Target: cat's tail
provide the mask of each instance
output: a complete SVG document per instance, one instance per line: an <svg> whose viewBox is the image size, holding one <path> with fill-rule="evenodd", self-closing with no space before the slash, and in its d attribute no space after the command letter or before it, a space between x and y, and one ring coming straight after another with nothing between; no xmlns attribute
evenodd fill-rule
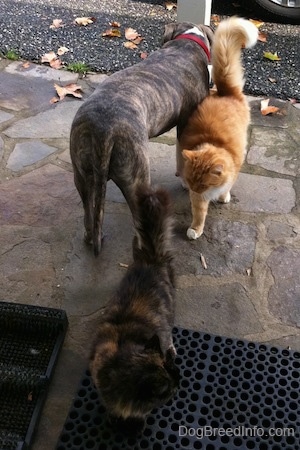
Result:
<svg viewBox="0 0 300 450"><path fill-rule="evenodd" d="M150 187L142 186L137 191L137 220L135 221L136 235L134 239L133 252L134 260L142 263L148 265L156 264L160 265L169 264L173 259L171 247L170 243L172 234L172 214L171 201L168 192L161 187L155 190Z"/></svg>
<svg viewBox="0 0 300 450"><path fill-rule="evenodd" d="M254 24L247 20L237 17L233 17L221 22L218 26L215 33L212 50L212 77L214 82L217 87L218 95L223 96L241 96L244 85L244 72L241 60L241 50L243 47L248 48L252 47L256 44L258 36L258 29Z"/></svg>

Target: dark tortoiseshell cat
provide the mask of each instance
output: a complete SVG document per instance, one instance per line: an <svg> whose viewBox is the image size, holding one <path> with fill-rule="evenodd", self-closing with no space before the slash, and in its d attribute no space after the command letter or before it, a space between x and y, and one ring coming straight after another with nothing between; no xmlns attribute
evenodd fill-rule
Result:
<svg viewBox="0 0 300 450"><path fill-rule="evenodd" d="M137 195L138 220L136 224L136 236L133 243L133 252L134 262L127 272L121 283L117 292L109 303L99 324L90 362L91 373L95 384L99 391L103 402L113 422L117 423L118 429L131 433L143 430L145 416L154 408L165 403L174 395L179 383L179 373L174 363L175 351L172 339L172 330L174 322L174 276L172 264L173 259L169 244L172 228L170 213L170 201L167 192L162 189L154 191L149 188L141 188Z"/></svg>

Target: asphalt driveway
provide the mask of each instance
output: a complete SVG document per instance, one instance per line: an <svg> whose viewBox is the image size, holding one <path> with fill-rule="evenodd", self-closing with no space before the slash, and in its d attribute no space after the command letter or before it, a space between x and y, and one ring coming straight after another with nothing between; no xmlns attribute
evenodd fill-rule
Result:
<svg viewBox="0 0 300 450"><path fill-rule="evenodd" d="M146 55L160 47L165 23L177 20L176 7L168 11L163 0L74 0L2 0L0 4L0 51L4 56L12 49L23 59L40 63L43 55L51 51L57 52L60 47L67 47L69 51L60 57L65 65L74 62L84 62L92 71L111 73L141 61L141 54ZM255 48L244 52L246 83L245 90L248 94L270 96L285 99L293 98L300 100L300 49L299 45L300 25L293 25L272 23L269 17L258 17L253 8L239 6L238 2L214 0L212 10L212 23L214 27L215 15L223 16L236 14L242 16L269 20L260 28L266 35L266 42L259 42ZM144 38L135 50L124 47L124 30L129 27L134 28ZM120 22L121 37L103 37L102 34L111 27L111 22ZM74 20L78 17L92 17L93 22L85 26L75 25ZM281 61L271 61L263 57L263 51L276 52ZM50 27L54 19L60 19L63 26L54 29Z"/></svg>

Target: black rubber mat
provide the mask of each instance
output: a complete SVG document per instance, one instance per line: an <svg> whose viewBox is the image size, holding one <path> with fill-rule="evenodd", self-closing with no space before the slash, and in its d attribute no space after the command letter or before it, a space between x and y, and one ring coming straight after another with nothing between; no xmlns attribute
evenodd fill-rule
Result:
<svg viewBox="0 0 300 450"><path fill-rule="evenodd" d="M28 305L0 302L0 450L22 450L29 449L38 420L46 397L47 391L57 358L63 342L67 326L67 319L65 311Z"/></svg>
<svg viewBox="0 0 300 450"><path fill-rule="evenodd" d="M142 436L135 438L125 436L111 429L107 423L104 407L101 405L88 370L84 376L61 435L56 450L99 450L136 449L171 450L177 449L238 450L254 449L261 450L298 450L300 439L300 353L269 346L176 328L174 332L174 341L177 352L177 363L181 373L181 382L179 391L169 403L154 411L148 416L146 426Z"/></svg>

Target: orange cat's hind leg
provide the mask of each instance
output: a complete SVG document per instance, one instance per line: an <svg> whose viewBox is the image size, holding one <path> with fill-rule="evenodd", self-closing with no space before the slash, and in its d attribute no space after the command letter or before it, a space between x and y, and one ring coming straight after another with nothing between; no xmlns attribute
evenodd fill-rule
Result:
<svg viewBox="0 0 300 450"><path fill-rule="evenodd" d="M226 193L219 196L218 201L222 203L229 203L231 199L231 195L229 190L227 193L226 191Z"/></svg>

